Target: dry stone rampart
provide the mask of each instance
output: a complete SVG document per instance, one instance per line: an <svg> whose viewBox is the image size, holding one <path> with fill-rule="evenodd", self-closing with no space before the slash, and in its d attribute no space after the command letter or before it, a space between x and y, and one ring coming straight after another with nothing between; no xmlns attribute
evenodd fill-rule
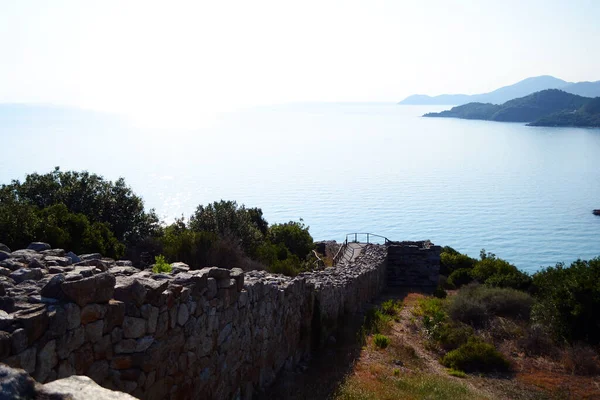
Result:
<svg viewBox="0 0 600 400"><path fill-rule="evenodd" d="M440 259L442 247L434 245L429 241L425 241L414 241L390 242L387 247L387 286L392 287L415 288L425 289L430 288L434 288L438 285L439 277Z"/></svg>
<svg viewBox="0 0 600 400"><path fill-rule="evenodd" d="M294 278L257 271L244 272L239 269L206 268L192 271L183 263L176 263L171 274L155 274L148 270L139 270L126 261L114 261L95 254L78 256L38 243L25 250L3 249L3 258L0 262L0 362L24 370L42 384L74 375L86 375L104 387L125 392L142 399L211 399L250 398L255 390L271 384L282 368L292 368L312 350L322 345L346 313L357 311L363 303L377 296L386 284L386 250L384 246L369 245L364 250L364 255L348 265L302 274Z"/></svg>

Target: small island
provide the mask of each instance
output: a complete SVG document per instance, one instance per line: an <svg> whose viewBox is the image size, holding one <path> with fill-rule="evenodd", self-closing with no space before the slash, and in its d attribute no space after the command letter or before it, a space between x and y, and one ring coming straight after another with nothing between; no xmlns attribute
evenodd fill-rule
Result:
<svg viewBox="0 0 600 400"><path fill-rule="evenodd" d="M600 216L600 209L594 209L593 212L594 215Z"/></svg>
<svg viewBox="0 0 600 400"><path fill-rule="evenodd" d="M600 127L600 97L589 98L572 94L556 89L547 89L524 97L511 100L500 105L488 103L470 103L437 113L426 113L423 117L454 118L484 120L506 122L524 122L531 126L574 127Z"/></svg>

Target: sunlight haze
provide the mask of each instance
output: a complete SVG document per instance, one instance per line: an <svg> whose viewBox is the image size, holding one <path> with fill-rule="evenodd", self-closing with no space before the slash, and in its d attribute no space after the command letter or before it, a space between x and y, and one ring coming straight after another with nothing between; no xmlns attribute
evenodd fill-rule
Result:
<svg viewBox="0 0 600 400"><path fill-rule="evenodd" d="M563 1L268 1L185 1L163 2L139 1L21 1L0 2L0 103L48 103L122 113L150 119L177 118L250 106L309 101L347 102L356 101L398 101L411 94L474 93L489 91L528 77L547 74L570 81L598 80L600 68L599 33L600 3L591 0Z"/></svg>

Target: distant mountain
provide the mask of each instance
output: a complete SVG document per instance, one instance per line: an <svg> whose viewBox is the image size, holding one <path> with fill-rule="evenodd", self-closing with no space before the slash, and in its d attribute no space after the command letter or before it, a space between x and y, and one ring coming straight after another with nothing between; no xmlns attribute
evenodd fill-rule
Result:
<svg viewBox="0 0 600 400"><path fill-rule="evenodd" d="M508 101L501 105L476 102L454 107L450 110L443 111L439 113L428 113L423 117L461 118L466 119L474 119L509 122L526 122L536 126L577 126L600 127L600 98L593 99L572 94L556 89L548 89L523 97Z"/></svg>
<svg viewBox="0 0 600 400"><path fill-rule="evenodd" d="M587 97L596 97L600 96L600 81L571 83L551 76L539 76L525 79L512 85L503 87L488 93L472 95L458 94L446 94L437 96L417 95L413 95L398 103L404 105L460 105L472 102L502 104L508 101L516 98L523 97L536 92L548 89L560 89L566 92Z"/></svg>

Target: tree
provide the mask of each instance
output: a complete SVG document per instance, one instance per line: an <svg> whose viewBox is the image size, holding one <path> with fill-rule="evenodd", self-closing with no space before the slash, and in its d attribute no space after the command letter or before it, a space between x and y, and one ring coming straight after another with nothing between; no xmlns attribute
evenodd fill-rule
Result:
<svg viewBox="0 0 600 400"><path fill-rule="evenodd" d="M22 183L17 180L8 185L2 185L3 196L12 197L17 203L30 205L42 209L58 204L64 204L70 212L85 215L91 223L106 223L118 240L133 243L141 238L150 234L159 227L158 218L153 209L146 213L141 197L134 194L121 177L116 182L107 181L101 176L85 171L81 172L71 171L63 172L57 166L54 171L46 174L29 174Z"/></svg>
<svg viewBox="0 0 600 400"><path fill-rule="evenodd" d="M309 227L303 224L301 219L300 222L291 221L281 224L274 224L269 228L268 237L269 241L275 244L282 244L289 250L291 254L295 255L300 259L305 259L306 257L314 247L313 239L309 232Z"/></svg>

